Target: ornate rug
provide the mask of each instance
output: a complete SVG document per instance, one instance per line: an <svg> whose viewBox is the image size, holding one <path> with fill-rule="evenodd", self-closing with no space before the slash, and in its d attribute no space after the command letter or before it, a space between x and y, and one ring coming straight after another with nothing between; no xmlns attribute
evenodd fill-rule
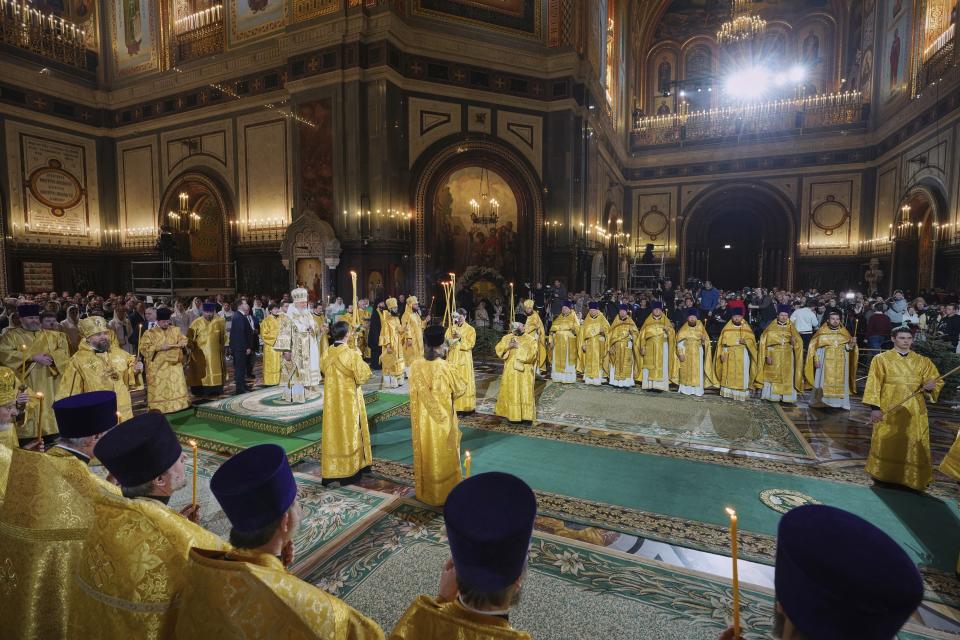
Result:
<svg viewBox="0 0 960 640"><path fill-rule="evenodd" d="M665 640L700 640L717 637L728 624L732 599L730 584L722 579L553 535L536 532L531 545L529 570L520 604L511 612L511 624L541 640L593 637L655 638ZM388 634L411 601L421 594L435 595L443 562L450 556L441 514L412 501L401 499L356 530L321 551L317 564L303 577L334 594L378 622ZM772 629L773 595L769 590L741 586L741 617L744 638L755 640L769 637ZM897 637L903 640L949 637L911 626Z"/></svg>
<svg viewBox="0 0 960 640"><path fill-rule="evenodd" d="M816 457L808 443L776 403L753 400L741 403L714 396L692 397L670 392L659 393L632 389L621 389L609 386L595 387L579 383L570 385L548 382L537 397L537 417L539 421L583 429L627 433L652 438L663 444L687 444L810 458ZM498 381L490 384L484 398L478 401L478 413L493 414L499 385Z"/></svg>

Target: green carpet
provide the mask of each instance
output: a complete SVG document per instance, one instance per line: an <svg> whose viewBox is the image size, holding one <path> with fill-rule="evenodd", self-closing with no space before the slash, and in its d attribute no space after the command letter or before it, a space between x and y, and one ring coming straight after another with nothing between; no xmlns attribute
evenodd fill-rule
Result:
<svg viewBox="0 0 960 640"><path fill-rule="evenodd" d="M288 435L269 433L223 422L211 417L197 417L192 409L188 409L167 417L181 442L185 443L191 439L196 440L203 449L222 454L231 455L255 445L266 443L274 443L284 448L292 465L308 457L318 457L320 452L320 442L322 425L318 422L304 429ZM368 422L372 425L400 411L409 401L409 397L401 394L379 393L378 400L367 405Z"/></svg>
<svg viewBox="0 0 960 640"><path fill-rule="evenodd" d="M537 417L539 421L578 428L622 432L655 438L660 442L693 444L813 458L814 454L806 441L776 403L757 400L737 402L714 396L695 397L672 393L661 393L611 387L548 382L537 397ZM494 381L488 388L484 397L478 403L478 413L493 414L499 383Z"/></svg>
<svg viewBox="0 0 960 640"><path fill-rule="evenodd" d="M729 523L723 509L728 506L737 509L741 530L775 537L780 514L760 502L759 493L766 489L785 489L803 493L824 504L834 505L864 517L896 539L918 564L953 573L960 550L960 516L956 506L930 496L791 475L657 456L610 448L586 446L565 442L464 428L461 449L471 451L473 473L496 470L517 474L537 490L664 515L690 522L704 522L722 526ZM395 416L380 423L372 436L374 457L412 465L409 418ZM685 532L673 530L671 542L683 541Z"/></svg>
<svg viewBox="0 0 960 640"><path fill-rule="evenodd" d="M704 574L551 535L536 533L531 545L529 570L519 605L510 614L511 623L539 640L606 637L670 640L700 640L716 638L729 622L732 597L729 582ZM339 597L376 621L388 634L411 601L421 594L435 595L441 567L450 554L440 513L401 499L367 522L363 531L349 534L320 554L317 565L303 577ZM753 588L741 589L741 615L743 637L749 640L769 639L772 628L773 595L769 590ZM916 640L938 637L913 626L898 635L899 640Z"/></svg>

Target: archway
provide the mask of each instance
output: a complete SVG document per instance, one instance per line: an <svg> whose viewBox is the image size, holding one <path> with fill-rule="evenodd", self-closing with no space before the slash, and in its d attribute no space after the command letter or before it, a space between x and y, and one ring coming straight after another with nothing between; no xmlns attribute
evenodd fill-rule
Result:
<svg viewBox="0 0 960 640"><path fill-rule="evenodd" d="M180 175L170 183L161 200L161 206L158 217L160 231L172 234L171 257L176 260L224 264L230 262L230 237L228 221L232 213L225 189L219 182L203 173L189 172Z"/></svg>
<svg viewBox="0 0 960 640"><path fill-rule="evenodd" d="M943 209L940 198L935 190L925 185L917 185L908 191L897 212L893 226L894 238L891 265L890 293L895 289L901 289L908 293L915 295L921 291L943 283L950 276L937 269L936 254L940 220L940 213Z"/></svg>
<svg viewBox="0 0 960 640"><path fill-rule="evenodd" d="M414 290L425 300L451 270L462 274L471 268L491 270L503 278L518 284L540 279L541 247L540 227L543 223L542 189L539 179L527 162L509 147L490 139L472 139L446 144L433 153L425 153L414 168L414 194L416 217ZM483 191L491 198L481 199L481 170L483 170ZM490 203L494 198L500 203L499 210ZM477 201L479 212L471 205L470 200Z"/></svg>
<svg viewBox="0 0 960 640"><path fill-rule="evenodd" d="M333 286L331 271L337 268L340 262L341 246L331 225L321 219L310 209L303 211L287 228L280 247L281 260L289 275L289 287L305 286L314 300L326 302L332 294Z"/></svg>
<svg viewBox="0 0 960 640"><path fill-rule="evenodd" d="M708 191L691 204L683 221L682 231L681 281L690 279L711 280L715 287L725 289L739 289L745 286L784 287L789 288L793 286L794 217L792 207L779 193L760 185L750 184L737 184L718 187Z"/></svg>

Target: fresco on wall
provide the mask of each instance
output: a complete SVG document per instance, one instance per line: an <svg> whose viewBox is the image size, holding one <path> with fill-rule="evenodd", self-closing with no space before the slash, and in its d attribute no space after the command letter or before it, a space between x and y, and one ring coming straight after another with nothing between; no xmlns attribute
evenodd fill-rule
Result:
<svg viewBox="0 0 960 640"><path fill-rule="evenodd" d="M315 127L299 126L297 130L300 137L299 151L300 177L300 201L303 208L312 210L322 219L333 224L334 207L332 120L332 103L329 98L301 104L298 108L298 116L316 124Z"/></svg>
<svg viewBox="0 0 960 640"><path fill-rule="evenodd" d="M899 16L888 25L883 52L884 56L875 62L881 67L879 92L883 102L889 101L908 91L910 82L909 55L911 39L911 23L909 11L901 11L893 14ZM892 6L891 11L897 8Z"/></svg>
<svg viewBox="0 0 960 640"><path fill-rule="evenodd" d="M695 35L702 34L714 35L719 29L721 23L729 18L729 0L674 0L664 14L655 32L654 41L672 39L681 42ZM751 5L752 9L768 19L775 17L789 22L807 15L811 11L828 9L828 0L756 0Z"/></svg>
<svg viewBox="0 0 960 640"><path fill-rule="evenodd" d="M111 0L112 49L116 75L122 77L158 69L157 43L157 3L150 0Z"/></svg>
<svg viewBox="0 0 960 640"><path fill-rule="evenodd" d="M414 0L412 9L413 15L421 15L452 22L457 22L489 27L499 30L539 37L541 33L541 0Z"/></svg>
<svg viewBox="0 0 960 640"><path fill-rule="evenodd" d="M286 23L287 11L287 2L283 0L229 0L230 43L234 44L261 37L283 27Z"/></svg>
<svg viewBox="0 0 960 640"><path fill-rule="evenodd" d="M471 199L479 200L481 167L468 167L453 172L445 184L437 190L433 206L434 226L436 237L448 239L434 244L439 265L446 271L462 273L470 266L494 268L509 280L517 273L518 234L518 211L516 198L511 188L500 175L489 170L489 196L500 203L498 221L491 225L476 224L472 218Z"/></svg>

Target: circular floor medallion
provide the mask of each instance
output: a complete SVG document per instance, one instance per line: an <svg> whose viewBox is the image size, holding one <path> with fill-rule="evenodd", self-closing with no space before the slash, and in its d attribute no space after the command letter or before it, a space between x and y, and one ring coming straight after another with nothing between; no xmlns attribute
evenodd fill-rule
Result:
<svg viewBox="0 0 960 640"><path fill-rule="evenodd" d="M759 497L761 502L768 507L780 513L785 513L796 507L812 504L822 504L811 496L796 491L785 489L767 489L760 492Z"/></svg>

